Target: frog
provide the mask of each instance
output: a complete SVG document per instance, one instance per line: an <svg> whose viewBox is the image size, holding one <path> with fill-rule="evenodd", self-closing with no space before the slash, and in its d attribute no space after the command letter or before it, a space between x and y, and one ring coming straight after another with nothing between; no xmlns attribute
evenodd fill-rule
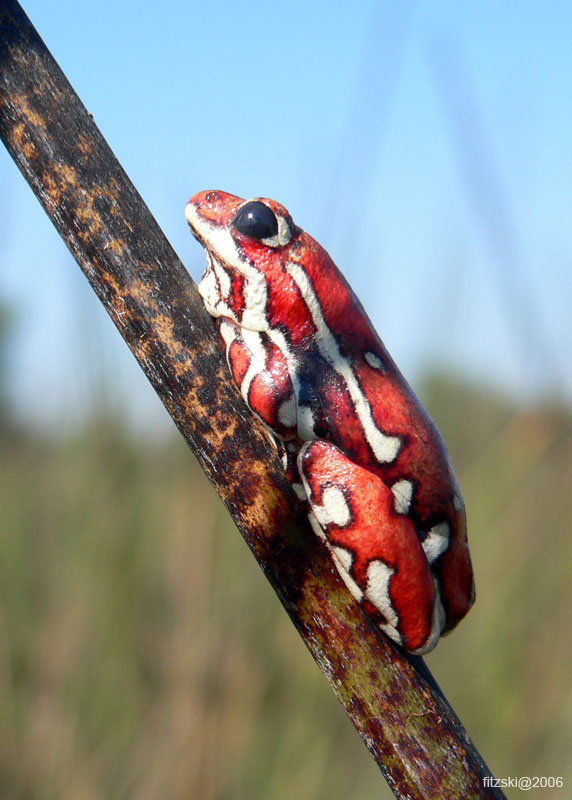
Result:
<svg viewBox="0 0 572 800"><path fill-rule="evenodd" d="M411 654L424 655L468 613L476 595L468 542L465 503L445 445L435 424L394 362L353 290L326 250L297 224L284 206L269 198L244 199L223 191L209 190L192 195L184 210L191 233L205 249L207 265L197 290L214 322L233 379L252 414L259 418L279 452L285 472L299 502L305 506L311 526L327 550L336 569L355 601L376 627Z"/></svg>

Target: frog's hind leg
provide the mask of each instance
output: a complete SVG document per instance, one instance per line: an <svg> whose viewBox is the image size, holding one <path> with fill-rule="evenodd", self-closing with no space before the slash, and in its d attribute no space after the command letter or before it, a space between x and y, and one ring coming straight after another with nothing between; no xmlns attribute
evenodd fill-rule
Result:
<svg viewBox="0 0 572 800"><path fill-rule="evenodd" d="M317 524L313 523L316 532L325 542L341 576L364 610L386 634L412 652L423 653L435 647L444 624L442 609L436 592L434 579L412 520L403 511L400 499L378 476L354 463L332 444L321 440L314 440L303 445L298 458L298 465L312 514Z"/></svg>

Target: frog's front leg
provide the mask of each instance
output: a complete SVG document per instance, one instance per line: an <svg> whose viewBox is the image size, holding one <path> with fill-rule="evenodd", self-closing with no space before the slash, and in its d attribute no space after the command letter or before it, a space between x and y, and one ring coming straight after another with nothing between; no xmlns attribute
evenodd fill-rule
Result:
<svg viewBox="0 0 572 800"><path fill-rule="evenodd" d="M324 541L342 578L367 615L389 636L411 652L422 653L432 649L439 637L444 623L442 609L436 593L434 580L412 519L399 511L399 500L389 487L376 475L354 463L335 446L321 439L304 444L298 458L298 467L312 513L318 523L312 522L316 532Z"/></svg>
<svg viewBox="0 0 572 800"><path fill-rule="evenodd" d="M296 399L292 382L289 375L287 362L279 348L273 343L266 334L249 330L241 327L227 317L220 317L215 321L226 349L227 360L234 380L238 386L245 401L251 409L273 433L283 440L293 440L296 436Z"/></svg>

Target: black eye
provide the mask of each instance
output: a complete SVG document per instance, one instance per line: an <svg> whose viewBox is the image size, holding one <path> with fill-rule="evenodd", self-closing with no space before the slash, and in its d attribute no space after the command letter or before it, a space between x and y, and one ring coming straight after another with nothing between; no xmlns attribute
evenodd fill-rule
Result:
<svg viewBox="0 0 572 800"><path fill-rule="evenodd" d="M260 201L250 201L243 205L239 210L231 223L237 231L253 239L259 240L271 238L278 235L278 223L275 215L270 208Z"/></svg>

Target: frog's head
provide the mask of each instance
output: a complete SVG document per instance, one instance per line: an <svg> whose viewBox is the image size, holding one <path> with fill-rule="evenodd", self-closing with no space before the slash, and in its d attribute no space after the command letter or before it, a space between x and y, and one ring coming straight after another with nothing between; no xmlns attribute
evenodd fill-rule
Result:
<svg viewBox="0 0 572 800"><path fill-rule="evenodd" d="M199 285L199 291L210 314L216 317L226 316L249 330L264 331L269 327L266 310L269 283L285 261L292 245L303 232L294 224L287 210L277 202L266 198L258 198L247 201L222 191L205 191L192 196L186 206L185 214L192 233L206 250L207 267Z"/></svg>

